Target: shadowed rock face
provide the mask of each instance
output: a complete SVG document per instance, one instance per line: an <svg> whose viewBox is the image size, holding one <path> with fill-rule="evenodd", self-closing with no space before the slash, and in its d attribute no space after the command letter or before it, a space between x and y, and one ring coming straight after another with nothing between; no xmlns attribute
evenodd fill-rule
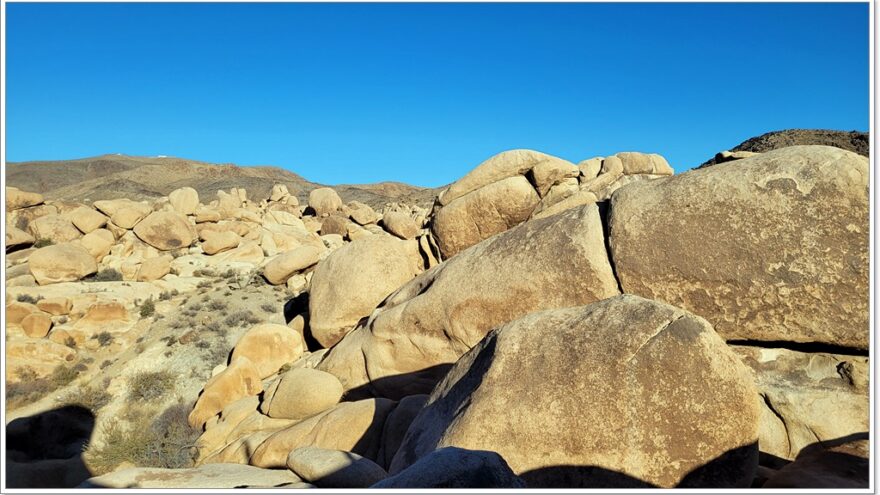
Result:
<svg viewBox="0 0 880 495"><path fill-rule="evenodd" d="M587 306L531 313L494 331L458 361L432 393L427 404L413 422L389 469L394 475L437 448L450 446L498 452L531 487L601 487L634 486L633 481L663 487L685 486L748 487L757 468L758 398L749 372L705 320L668 305L625 294ZM580 468L567 470L562 478L558 468L565 466Z"/></svg>
<svg viewBox="0 0 880 495"><path fill-rule="evenodd" d="M482 242L417 277L390 296L373 314L368 322L352 331L328 353L318 368L338 376L349 393L399 398L408 395L429 392L446 370L440 365L450 365L485 336L490 329L535 310L586 304L618 294L617 285L607 259L598 208L589 204L549 218L528 222Z"/></svg>
<svg viewBox="0 0 880 495"><path fill-rule="evenodd" d="M610 241L612 256L623 291L682 307L708 319L725 339L824 343L861 349L868 347L868 163L866 158L836 148L817 146L797 146L672 177L628 185L613 196L610 219Z"/></svg>

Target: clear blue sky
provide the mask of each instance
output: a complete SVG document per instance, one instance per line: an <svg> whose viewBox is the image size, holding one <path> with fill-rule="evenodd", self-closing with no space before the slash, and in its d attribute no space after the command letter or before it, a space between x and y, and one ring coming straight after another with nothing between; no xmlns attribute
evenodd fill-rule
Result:
<svg viewBox="0 0 880 495"><path fill-rule="evenodd" d="M533 148L573 161L630 150L663 153L679 173L748 138L768 131L793 128L869 129L869 4L104 4L7 4L7 159L11 161L76 158L116 152L135 155L170 155L215 162L279 165L320 183L356 183L395 180L433 187L451 182L494 153L513 148Z"/></svg>

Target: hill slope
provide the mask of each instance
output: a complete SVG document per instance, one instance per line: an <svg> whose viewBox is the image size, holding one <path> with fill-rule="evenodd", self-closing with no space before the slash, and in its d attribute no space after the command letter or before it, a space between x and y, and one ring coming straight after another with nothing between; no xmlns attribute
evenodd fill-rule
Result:
<svg viewBox="0 0 880 495"><path fill-rule="evenodd" d="M243 167L230 164L216 164L171 157L141 157L113 154L75 160L41 161L7 163L6 170L7 185L41 193L48 199L74 201L128 198L137 200L165 196L175 189L185 186L193 187L206 202L214 198L217 190L228 190L234 187L245 188L252 199L267 198L274 183L285 184L291 193L304 201L312 189L324 186L307 180L299 175L276 167L266 166ZM402 201L429 206L438 190L394 182L383 182L377 184L333 186L345 201L357 200L379 208L388 202Z"/></svg>
<svg viewBox="0 0 880 495"><path fill-rule="evenodd" d="M790 130L775 131L751 138L730 149L730 151L746 151L760 153L791 146L802 145L823 145L832 146L854 152L867 157L869 153L869 133L856 131L844 131L817 129L788 129ZM696 168L708 167L717 164L714 157Z"/></svg>

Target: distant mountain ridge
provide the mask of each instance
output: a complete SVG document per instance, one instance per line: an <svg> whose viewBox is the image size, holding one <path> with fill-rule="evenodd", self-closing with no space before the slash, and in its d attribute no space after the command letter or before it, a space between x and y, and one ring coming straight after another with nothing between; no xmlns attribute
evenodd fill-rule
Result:
<svg viewBox="0 0 880 495"><path fill-rule="evenodd" d="M7 185L43 194L47 199L75 201L129 198L138 200L166 196L175 189L186 186L193 187L206 202L214 198L217 190L228 190L234 187L246 189L250 198L258 200L269 196L273 184L283 184L302 201L306 199L310 191L324 185L312 182L295 173L272 166L239 166L232 164L217 164L172 157L140 157L117 154L108 154L94 157L70 160L7 162L5 170ZM332 186L345 201L357 200L379 208L389 202L404 202L429 206L439 189L425 188L397 182L381 182L373 184L346 184Z"/></svg>
<svg viewBox="0 0 880 495"><path fill-rule="evenodd" d="M744 151L761 153L781 148L799 145L821 145L832 146L854 152L863 156L869 156L870 138L869 133L857 131L844 131L821 129L789 129L770 132L748 139L728 151ZM702 164L696 168L703 168L717 164L715 156Z"/></svg>

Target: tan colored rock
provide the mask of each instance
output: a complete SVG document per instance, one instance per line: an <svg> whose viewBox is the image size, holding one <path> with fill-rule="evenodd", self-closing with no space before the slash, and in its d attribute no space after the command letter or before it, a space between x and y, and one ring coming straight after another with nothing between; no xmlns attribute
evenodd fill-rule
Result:
<svg viewBox="0 0 880 495"><path fill-rule="evenodd" d="M342 397L343 389L337 378L331 374L312 369L291 369L280 376L273 387L266 391L261 409L268 417L297 420L304 419L327 410L336 405Z"/></svg>
<svg viewBox="0 0 880 495"><path fill-rule="evenodd" d="M13 301L6 305L5 312L5 319L7 327L13 325L20 325L23 319L33 313L40 311L38 307L33 304L23 302Z"/></svg>
<svg viewBox="0 0 880 495"><path fill-rule="evenodd" d="M51 297L40 300L36 303L37 308L49 314L57 316L70 314L72 307L72 300L68 297Z"/></svg>
<svg viewBox="0 0 880 495"><path fill-rule="evenodd" d="M714 166L668 178L632 183L613 194L610 217L610 241L617 272L624 291L672 303L707 318L725 339L825 343L861 349L868 349L868 204L868 160L854 153L826 146L793 146L737 161L736 166Z"/></svg>
<svg viewBox="0 0 880 495"><path fill-rule="evenodd" d="M217 222L222 219L222 215L216 210L212 208L203 206L199 206L194 213L195 215L195 220L197 223L212 222Z"/></svg>
<svg viewBox="0 0 880 495"><path fill-rule="evenodd" d="M869 431L870 421L869 407L868 358L815 352L806 353L779 348L765 348L750 346L731 346L732 349L753 372L761 399L762 411L759 444L761 452L781 459L794 460L802 450L817 442L825 443Z"/></svg>
<svg viewBox="0 0 880 495"><path fill-rule="evenodd" d="M263 274L269 283L275 285L283 284L294 274L318 263L324 250L310 245L306 245L278 255L269 261L265 266L263 270Z"/></svg>
<svg viewBox="0 0 880 495"><path fill-rule="evenodd" d="M241 242L241 238L236 232L228 231L223 232L209 231L205 236L206 241L202 243L202 248L205 254L212 255L238 247Z"/></svg>
<svg viewBox="0 0 880 495"><path fill-rule="evenodd" d="M85 249L99 262L110 253L112 247L115 240L112 233L108 230L104 229L97 229L85 235L79 240L79 244Z"/></svg>
<svg viewBox="0 0 880 495"><path fill-rule="evenodd" d="M383 225L387 231L402 239L408 240L413 239L418 235L420 228L409 214L401 212L392 211L384 215L382 219Z"/></svg>
<svg viewBox="0 0 880 495"><path fill-rule="evenodd" d="M719 164L722 163L741 159L748 158L758 155L759 153L752 152L746 151L723 151L716 154L715 157L715 164Z"/></svg>
<svg viewBox="0 0 880 495"><path fill-rule="evenodd" d="M106 331L117 332L127 330L127 326L131 323L129 312L124 303L116 300L102 300L96 301L89 305L82 317L74 323L73 328L86 331Z"/></svg>
<svg viewBox="0 0 880 495"><path fill-rule="evenodd" d="M620 157L615 155L604 158L602 162L602 167L599 176L606 175L610 178L617 178L625 173L624 165Z"/></svg>
<svg viewBox="0 0 880 495"><path fill-rule="evenodd" d="M43 199L42 195L38 193L22 191L17 188L6 186L6 210L9 211L16 210L33 206L43 203Z"/></svg>
<svg viewBox="0 0 880 495"><path fill-rule="evenodd" d="M643 174L660 175L673 175L674 171L663 157L657 154L649 154L634 152L623 152L615 154L622 162L624 174L629 175Z"/></svg>
<svg viewBox="0 0 880 495"><path fill-rule="evenodd" d="M492 157L483 162L440 194L438 198L439 204L445 206L467 194L494 183L520 175L524 174L540 163L548 161L552 162L569 163L556 157L531 150L518 149L502 152Z"/></svg>
<svg viewBox="0 0 880 495"><path fill-rule="evenodd" d="M220 489L274 487L294 483L301 483L301 479L289 470L273 469L263 469L241 464L206 464L194 468L176 469L135 467L113 471L107 474L89 479L77 488L144 489Z"/></svg>
<svg viewBox="0 0 880 495"><path fill-rule="evenodd" d="M240 338L231 355L231 362L240 357L244 357L250 361L261 379L268 377L276 373L283 365L297 360L302 354L304 350L300 336L285 325L269 323L255 325Z"/></svg>
<svg viewBox="0 0 880 495"><path fill-rule="evenodd" d="M527 219L540 200L537 193L525 177L515 176L488 185L448 203L436 213L432 226L432 232L439 246L444 259L448 259L465 249L489 237L505 231Z"/></svg>
<svg viewBox="0 0 880 495"><path fill-rule="evenodd" d="M598 199L595 193L588 191L580 191L548 207L535 211L532 215L532 219L536 219L545 218L559 213L566 210L584 205L596 203Z"/></svg>
<svg viewBox="0 0 880 495"><path fill-rule="evenodd" d="M6 355L7 379L11 381L16 380L17 370L22 366L26 366L34 370L38 376L48 376L59 364L72 362L76 357L76 351L64 345L53 342L47 339L25 339L21 340L10 340L6 342Z"/></svg>
<svg viewBox="0 0 880 495"><path fill-rule="evenodd" d="M188 247L195 241L195 230L188 222L185 216L174 212L154 212L137 224L133 231L139 239L160 250L170 250Z"/></svg>
<svg viewBox="0 0 880 495"><path fill-rule="evenodd" d="M6 284L7 287L33 287L38 285L35 280L33 276L28 273L15 277L7 279Z"/></svg>
<svg viewBox="0 0 880 495"><path fill-rule="evenodd" d="M35 219L29 226L34 238L51 240L56 243L62 243L76 240L82 236L79 230L67 219L59 215L46 215Z"/></svg>
<svg viewBox="0 0 880 495"><path fill-rule="evenodd" d="M340 215L333 214L322 219L320 231L319 230L321 236L337 234L335 235L345 236L348 230L347 226L348 222L347 218Z"/></svg>
<svg viewBox="0 0 880 495"><path fill-rule="evenodd" d="M37 250L29 257L28 264L31 273L40 285L80 280L86 276L97 272L97 265L92 254L80 245L69 243L46 246Z"/></svg>
<svg viewBox="0 0 880 495"><path fill-rule="evenodd" d="M260 265L265 258L262 249L259 244L253 241L246 240L242 240L238 247L213 255L209 260L209 264L213 266L220 266L232 263L248 263L254 265Z"/></svg>
<svg viewBox="0 0 880 495"><path fill-rule="evenodd" d="M336 211L344 204L336 191L330 188L318 188L310 191L308 205L314 210L317 217L322 217L327 216Z"/></svg>
<svg viewBox="0 0 880 495"><path fill-rule="evenodd" d="M274 184L271 191L269 201L275 202L282 201L291 195L286 185L282 184Z"/></svg>
<svg viewBox="0 0 880 495"><path fill-rule="evenodd" d="M128 230L133 229L138 223L151 214L152 209L149 205L142 203L131 202L117 209L111 216L111 222L121 228ZM94 203L97 207L98 202Z"/></svg>
<svg viewBox="0 0 880 495"><path fill-rule="evenodd" d="M30 314L21 320L21 326L27 336L33 338L42 338L47 336L52 326L52 322L50 314L38 311Z"/></svg>
<svg viewBox="0 0 880 495"><path fill-rule="evenodd" d="M528 222L487 240L419 275L383 301L382 306L374 311L367 322L352 331L327 354L318 369L337 375L349 395L361 392L393 398L429 392L456 360L497 326L534 311L587 304L619 294L617 284L606 254L602 226L596 204L568 210L552 217ZM316 281L313 277L311 298L315 297ZM314 333L314 314L310 323Z"/></svg>
<svg viewBox="0 0 880 495"><path fill-rule="evenodd" d="M385 470L374 462L359 455L349 452L311 447L300 447L290 452L286 462L287 468L304 480L322 488L368 488L388 476Z"/></svg>
<svg viewBox="0 0 880 495"><path fill-rule="evenodd" d="M531 488L683 487L749 487L757 469L759 404L750 373L704 319L662 303L624 294L589 306L540 311L503 325L461 358L436 388L410 427L389 471L393 475L437 449L449 446L497 452ZM560 477L556 468L561 466L591 466Z"/></svg>
<svg viewBox="0 0 880 495"><path fill-rule="evenodd" d="M93 231L104 227L109 220L108 218L90 207L84 206L80 206L69 215L69 217L74 226L84 234L87 234Z"/></svg>
<svg viewBox="0 0 880 495"><path fill-rule="evenodd" d="M246 357L239 356L231 361L230 365L217 375L209 379L188 418L189 424L195 428L202 428L209 419L221 411L228 405L244 397L256 395L262 391L260 374L256 366Z"/></svg>
<svg viewBox="0 0 880 495"><path fill-rule="evenodd" d="M580 173L578 167L571 163L560 159L555 160L547 160L537 163L528 173L529 178L542 198L549 192L550 188L567 178L577 178Z"/></svg>
<svg viewBox="0 0 880 495"><path fill-rule="evenodd" d="M583 161L578 164L578 168L580 173L580 182L584 182L596 178L600 173L602 166L603 157L595 157Z"/></svg>
<svg viewBox="0 0 880 495"><path fill-rule="evenodd" d="M36 219L43 216L58 214L58 208L54 205L39 204L35 206L14 210L7 212L6 221L7 227L12 226L24 231L31 232L30 224Z"/></svg>
<svg viewBox="0 0 880 495"><path fill-rule="evenodd" d="M353 221L360 225L366 225L372 223L376 223L378 220L378 215L370 206L358 201L353 201L348 203L349 215Z"/></svg>
<svg viewBox="0 0 880 495"><path fill-rule="evenodd" d="M305 228L299 216L293 213L276 209L274 209L266 212L264 219L264 223L275 223L281 225L287 225Z"/></svg>
<svg viewBox="0 0 880 495"><path fill-rule="evenodd" d="M190 215L194 214L199 206L199 196L197 191L190 187L182 187L171 192L168 197L170 204L175 211L183 215Z"/></svg>
<svg viewBox="0 0 880 495"><path fill-rule="evenodd" d="M141 264L137 274L136 281L149 282L161 279L171 271L171 262L174 258L169 253L158 257L147 259Z"/></svg>
<svg viewBox="0 0 880 495"><path fill-rule="evenodd" d="M17 247L34 244L35 238L29 233L11 226L6 228L5 237L5 245L6 251Z"/></svg>
<svg viewBox="0 0 880 495"><path fill-rule="evenodd" d="M363 318L369 316L377 305L402 285L409 281L422 271L422 262L416 241L402 241L389 236L372 236L354 241L335 251L319 263L313 274L310 285L309 309L311 334L322 346L329 347L335 344Z"/></svg>
<svg viewBox="0 0 880 495"><path fill-rule="evenodd" d="M373 460L378 452L384 420L393 408L395 403L387 399L378 398L351 402L342 402L333 408L268 436L255 450L250 457L250 465L267 468L285 468L289 452L299 447L309 446L327 449L348 451Z"/></svg>

